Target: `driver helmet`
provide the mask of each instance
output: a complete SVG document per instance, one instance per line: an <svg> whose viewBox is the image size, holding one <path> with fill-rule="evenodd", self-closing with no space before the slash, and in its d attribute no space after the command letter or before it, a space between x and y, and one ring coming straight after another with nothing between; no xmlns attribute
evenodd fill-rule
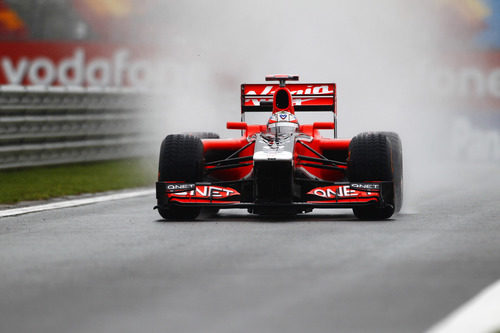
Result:
<svg viewBox="0 0 500 333"><path fill-rule="evenodd" d="M272 114L268 121L267 128L268 132L275 135L282 134L287 134L296 132L298 130L299 126L296 116L292 113L287 111L279 111Z"/></svg>

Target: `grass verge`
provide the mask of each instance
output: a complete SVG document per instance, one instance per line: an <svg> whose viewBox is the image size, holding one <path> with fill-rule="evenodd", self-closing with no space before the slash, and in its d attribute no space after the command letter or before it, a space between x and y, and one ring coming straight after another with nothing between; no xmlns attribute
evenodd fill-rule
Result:
<svg viewBox="0 0 500 333"><path fill-rule="evenodd" d="M100 192L153 185L157 175L155 159L136 159L72 164L57 166L38 167L7 170L0 171L0 204L11 204L23 201L40 200L69 195Z"/></svg>

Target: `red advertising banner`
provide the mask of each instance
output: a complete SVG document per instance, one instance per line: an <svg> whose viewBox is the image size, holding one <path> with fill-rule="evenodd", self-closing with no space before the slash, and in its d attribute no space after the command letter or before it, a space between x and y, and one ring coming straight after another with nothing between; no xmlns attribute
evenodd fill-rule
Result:
<svg viewBox="0 0 500 333"><path fill-rule="evenodd" d="M34 85L51 86L56 85L90 87L140 87L149 86L161 79L163 64L153 58L153 53L137 46L89 43L65 42L28 42L0 42L0 85Z"/></svg>

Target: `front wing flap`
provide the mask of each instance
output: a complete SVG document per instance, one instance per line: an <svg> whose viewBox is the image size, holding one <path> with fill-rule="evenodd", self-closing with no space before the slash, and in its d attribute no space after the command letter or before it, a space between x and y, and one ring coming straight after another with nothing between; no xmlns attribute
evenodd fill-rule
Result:
<svg viewBox="0 0 500 333"><path fill-rule="evenodd" d="M157 198L159 206L177 205L199 207L230 208L250 208L258 206L287 206L307 209L314 208L350 208L359 206L372 205L383 207L387 205L384 201L384 192L392 190L392 182L323 182L317 186L302 192L301 198L288 203L275 203L271 202L257 203L252 199L251 186L248 186L248 181L239 181L235 182L194 183L172 182L156 182L156 188Z"/></svg>

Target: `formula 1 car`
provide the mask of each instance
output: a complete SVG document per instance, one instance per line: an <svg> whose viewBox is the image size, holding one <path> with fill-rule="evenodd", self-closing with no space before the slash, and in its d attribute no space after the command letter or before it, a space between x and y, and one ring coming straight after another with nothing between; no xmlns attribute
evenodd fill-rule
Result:
<svg viewBox="0 0 500 333"><path fill-rule="evenodd" d="M167 220L195 219L202 210L214 213L223 208L245 208L250 213L265 215L286 215L310 212L315 208L352 208L355 216L361 219L386 219L399 211L402 204L402 148L399 136L392 132L368 132L360 134L351 139L337 139L336 85L332 83L286 84L289 80L297 81L299 76L275 75L266 77L266 81L279 81L272 84L241 84L241 122L227 122L227 129L241 130L242 137L230 139L221 139L214 133L197 133L169 135L163 140L160 150L158 181L156 185L157 208L161 216ZM315 122L311 124L299 124L295 112L325 111L333 113L333 122ZM246 112L271 112L267 125L246 124L245 117ZM325 138L318 133L322 129L334 130L334 138Z"/></svg>

